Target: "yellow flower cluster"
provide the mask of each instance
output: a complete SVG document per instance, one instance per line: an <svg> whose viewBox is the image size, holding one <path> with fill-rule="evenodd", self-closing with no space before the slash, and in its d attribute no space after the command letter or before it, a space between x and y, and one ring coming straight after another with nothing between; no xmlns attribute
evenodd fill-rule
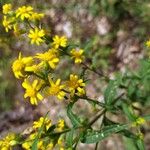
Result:
<svg viewBox="0 0 150 150"><path fill-rule="evenodd" d="M3 15L4 13L3 21L2 23L7 33L9 30L13 30L15 35L23 34L27 31L24 31L24 25L22 24L26 24L30 26L31 27L32 25L32 29L29 30L29 32L28 36L31 40L31 44L35 44L39 45L44 42L45 31L39 27L34 24L34 22L35 22L42 19L44 16L44 14L35 12L32 6L23 6L18 8L17 10L13 11L12 9L12 5L10 4L7 4L3 5Z"/></svg>
<svg viewBox="0 0 150 150"><path fill-rule="evenodd" d="M3 25L7 33L10 29L14 31L16 35L23 34L27 35L30 40L31 44L41 45L42 43L47 45L47 50L41 53L37 53L33 56L29 56L23 57L20 51L18 58L12 62L12 70L16 78L22 80L22 87L25 89L24 98L28 98L32 105L36 105L45 98L49 96L55 96L61 100L65 98L71 98L76 95L81 96L85 94L85 85L84 80L77 75L73 73L69 75L68 79L63 80L59 77L55 77L55 70L57 71L58 66L62 56L64 55L68 56L73 60L75 64L80 64L84 61L85 57L83 56L84 50L79 48L74 47L73 49L69 49L71 45L68 44L68 40L66 36L62 36L56 35L53 36L48 34L47 30L43 28L39 25L39 20L43 18L44 14L39 13L35 12L32 6L22 6L16 9L17 10L12 10L12 4L5 4L3 7L3 15L4 13L3 21ZM58 125L59 132L63 126L63 121L60 121ZM26 26L26 30L22 29Z"/></svg>
<svg viewBox="0 0 150 150"><path fill-rule="evenodd" d="M135 127L142 125L146 122L144 118L140 117L138 117L135 122L132 123L132 126Z"/></svg>
<svg viewBox="0 0 150 150"><path fill-rule="evenodd" d="M63 136L60 136L57 140L53 139L42 138L45 133L47 133L48 130L52 125L51 119L50 121L46 116L45 118L41 117L39 120L34 122L33 125L33 130L34 128L35 132L33 132L27 137L25 141L22 145L22 149L23 148L26 150L31 150L32 145L35 138L38 136L38 143L37 145L38 149L43 150L51 150L55 147L59 147L59 149L63 148L64 145ZM56 127L53 132L55 131L56 132L62 131L65 127L65 123L63 119L59 120L57 124L55 125ZM41 129L43 127L42 131L40 135L38 135L39 129Z"/></svg>
<svg viewBox="0 0 150 150"><path fill-rule="evenodd" d="M69 93L72 98L76 93L76 95L81 96L85 94L85 88L84 90L85 85L84 81L77 76L78 75L71 74L69 80L63 81L62 82L60 78L56 79L55 79L50 75L55 72L54 71L58 65L60 60L60 48L63 47L67 47L67 39L64 37L60 37L57 35L58 36L54 36L55 41L53 41L51 45L51 46L53 46L43 53L38 53L33 56L26 57L22 57L21 52L19 54L18 59L14 60L12 67L13 72L16 78L21 79L23 78L24 80L22 84L22 85L25 90L24 98L29 98L30 102L32 105L36 105L47 96L55 96L59 99L62 100ZM71 55L69 56L79 60L79 56L75 56ZM33 42L42 42L37 40L36 40ZM80 62L82 62L81 59L82 59L81 57Z"/></svg>
<svg viewBox="0 0 150 150"><path fill-rule="evenodd" d="M3 150L13 150L13 148L12 147L17 144L17 143L16 139L15 141L16 135L12 133L10 134L9 134L1 140L0 141L0 149Z"/></svg>
<svg viewBox="0 0 150 150"><path fill-rule="evenodd" d="M23 149L26 150L31 150L32 148L32 146L36 138L38 138L38 141L37 146L38 150L52 150L55 148L64 150L65 143L63 134L61 137L58 133L62 131L66 128L65 125L65 121L62 119L58 120L58 123L54 124L52 124L52 121L46 117L40 117L39 120L33 122L33 124L31 132L27 133L25 137L23 133L21 135L12 133L7 135L7 136L0 140L0 149L3 150L11 150L15 149L17 145L22 146ZM50 138L47 138L48 133L49 134L53 134L56 133L56 135ZM53 127L50 132L49 130L53 125ZM56 137L57 135L57 139Z"/></svg>

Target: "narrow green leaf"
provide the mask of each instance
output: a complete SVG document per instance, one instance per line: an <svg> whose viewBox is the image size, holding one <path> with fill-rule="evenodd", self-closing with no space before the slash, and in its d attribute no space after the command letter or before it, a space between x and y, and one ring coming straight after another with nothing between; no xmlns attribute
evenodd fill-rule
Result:
<svg viewBox="0 0 150 150"><path fill-rule="evenodd" d="M107 105L110 105L112 103L116 96L116 92L118 85L117 81L113 80L110 80L109 84L104 93L104 98Z"/></svg>
<svg viewBox="0 0 150 150"><path fill-rule="evenodd" d="M142 139L138 139L136 144L137 144L138 149L141 150L145 150L145 145L143 140Z"/></svg>
<svg viewBox="0 0 150 150"><path fill-rule="evenodd" d="M99 131L95 131L91 130L92 131L87 131L87 133L85 133L81 141L82 143L86 143L88 144L92 143L96 143L100 141L113 134L114 133L116 133L127 128L128 126L127 124L123 125L121 125L117 124L119 125L114 125L106 126L106 127Z"/></svg>
<svg viewBox="0 0 150 150"><path fill-rule="evenodd" d="M37 143L38 145L38 139L37 136L34 140L34 142L33 142L31 150L38 150Z"/></svg>
<svg viewBox="0 0 150 150"><path fill-rule="evenodd" d="M147 121L150 121L150 115L146 115L141 118L143 118Z"/></svg>
<svg viewBox="0 0 150 150"><path fill-rule="evenodd" d="M137 148L133 139L132 138L128 138L124 137L123 139L125 148L125 150L137 150Z"/></svg>
<svg viewBox="0 0 150 150"><path fill-rule="evenodd" d="M129 120L133 122L136 121L136 117L133 112L132 107L131 107L125 103L122 103L122 105L123 111Z"/></svg>
<svg viewBox="0 0 150 150"><path fill-rule="evenodd" d="M67 114L72 123L73 126L76 127L81 126L82 125L80 120L79 117L72 112L72 108L74 104L75 103L70 103L67 107Z"/></svg>
<svg viewBox="0 0 150 150"><path fill-rule="evenodd" d="M73 141L74 129L71 130L71 131L66 134L66 143L67 147L72 147L73 143Z"/></svg>

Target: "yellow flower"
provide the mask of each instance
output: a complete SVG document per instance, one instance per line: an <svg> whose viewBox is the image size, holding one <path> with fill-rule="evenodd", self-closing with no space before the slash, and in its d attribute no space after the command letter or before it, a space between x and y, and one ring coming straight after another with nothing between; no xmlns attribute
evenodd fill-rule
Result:
<svg viewBox="0 0 150 150"><path fill-rule="evenodd" d="M33 7L29 6L21 6L23 7L19 7L16 11L16 15L17 19L19 16L21 19L22 20L30 18L30 17L33 12Z"/></svg>
<svg viewBox="0 0 150 150"><path fill-rule="evenodd" d="M72 49L70 53L72 57L70 58L74 59L75 63L77 64L82 63L85 57L83 55L83 51L84 53L83 49L75 50L77 49Z"/></svg>
<svg viewBox="0 0 150 150"><path fill-rule="evenodd" d="M57 35L53 37L53 41L52 46L53 44L54 48L65 47L67 46L67 38L64 36L60 37Z"/></svg>
<svg viewBox="0 0 150 150"><path fill-rule="evenodd" d="M15 36L19 36L21 34L20 31L19 27L17 23L16 22L13 26L14 34Z"/></svg>
<svg viewBox="0 0 150 150"><path fill-rule="evenodd" d="M60 85L61 79L57 79L56 82L53 82L53 80L49 78L50 86L51 87L46 88L45 91L47 95L53 96L57 96L57 98L61 100L62 99L64 98L65 94L64 90L63 92L64 85Z"/></svg>
<svg viewBox="0 0 150 150"><path fill-rule="evenodd" d="M38 80L34 80L32 84L31 85L27 79L25 79L23 83L22 82L22 86L26 89L24 96L24 98L25 98L29 97L30 99L30 103L33 105L37 105L39 100L42 100L43 98L43 97L39 92L40 89L42 85L40 84Z"/></svg>
<svg viewBox="0 0 150 150"><path fill-rule="evenodd" d="M57 124L56 130L59 132L60 132L64 129L65 125L65 121L62 119L60 119Z"/></svg>
<svg viewBox="0 0 150 150"><path fill-rule="evenodd" d="M17 144L17 141L15 141L16 136L14 136L16 135L12 133L10 134L9 134L4 138L1 140L0 141L0 149L3 150L13 150L12 147L13 146Z"/></svg>
<svg viewBox="0 0 150 150"><path fill-rule="evenodd" d="M26 140L22 145L22 148L26 150L31 150L31 148L33 144L35 137L36 139L37 134L36 133L32 133ZM44 142L40 139L41 140L38 140L37 146L38 150L45 150Z"/></svg>
<svg viewBox="0 0 150 150"><path fill-rule="evenodd" d="M29 18L29 20L33 21L42 19L44 16L44 14L40 13L33 12Z"/></svg>
<svg viewBox="0 0 150 150"><path fill-rule="evenodd" d="M19 55L18 59L13 62L12 67L13 72L15 76L15 77L19 79L21 77L25 77L25 67L26 67L32 64L33 62L33 58L31 57L23 57L22 59L21 54L20 52Z"/></svg>
<svg viewBox="0 0 150 150"><path fill-rule="evenodd" d="M55 145L51 142L46 146L46 150L53 150L54 146Z"/></svg>
<svg viewBox="0 0 150 150"><path fill-rule="evenodd" d="M57 50L53 49L49 49L47 52L43 53L38 53L36 56L36 58L41 59L39 60L43 61L42 63L43 65L43 62L48 62L49 66L53 69L55 69L57 64L58 64L59 60Z"/></svg>
<svg viewBox="0 0 150 150"><path fill-rule="evenodd" d="M145 123L146 122L144 118L140 117L138 118L137 118L135 122L132 123L132 126L135 127L139 126Z"/></svg>
<svg viewBox="0 0 150 150"><path fill-rule="evenodd" d="M31 44L35 44L34 43L38 45L39 45L44 42L44 39L42 39L45 35L45 31L42 29L34 28L36 29L30 29L28 36L31 40Z"/></svg>
<svg viewBox="0 0 150 150"><path fill-rule="evenodd" d="M7 16L4 16L2 23L4 27L6 32L7 32L12 29L12 20L8 19Z"/></svg>
<svg viewBox="0 0 150 150"><path fill-rule="evenodd" d="M66 82L66 86L69 90L71 92L71 96L73 96L75 93L79 95L80 96L85 94L85 90L82 88L85 86L85 82L84 84L83 79L78 79L80 78L76 75L72 74L70 76L70 80Z"/></svg>
<svg viewBox="0 0 150 150"><path fill-rule="evenodd" d="M41 116L39 120L34 122L33 124L33 128L36 129L38 129L42 127L43 124L46 128L47 131L51 125L51 120L50 120L46 117L47 118L42 117Z"/></svg>
<svg viewBox="0 0 150 150"><path fill-rule="evenodd" d="M2 8L3 10L3 14L7 14L11 11L12 7L12 5L10 4L5 4L5 6L4 4Z"/></svg>
<svg viewBox="0 0 150 150"><path fill-rule="evenodd" d="M150 38L147 42L146 40L146 45L149 49L150 47Z"/></svg>
<svg viewBox="0 0 150 150"><path fill-rule="evenodd" d="M33 65L25 67L25 71L27 72L31 72L36 73L40 72L40 70L43 66L41 63L39 64Z"/></svg>

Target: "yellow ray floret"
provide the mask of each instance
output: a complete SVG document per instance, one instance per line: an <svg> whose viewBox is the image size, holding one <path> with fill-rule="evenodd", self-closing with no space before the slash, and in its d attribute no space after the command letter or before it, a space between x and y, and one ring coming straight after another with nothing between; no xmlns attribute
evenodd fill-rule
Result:
<svg viewBox="0 0 150 150"><path fill-rule="evenodd" d="M21 6L23 7L19 7L16 11L16 16L17 18L21 18L21 20L27 19L30 18L31 14L32 16L33 11L33 7L29 6Z"/></svg>
<svg viewBox="0 0 150 150"><path fill-rule="evenodd" d="M57 125L56 129L59 133L60 132L64 129L65 125L65 121L63 119L59 119Z"/></svg>
<svg viewBox="0 0 150 150"><path fill-rule="evenodd" d="M11 11L12 7L12 5L10 4L5 4L5 6L4 4L2 8L3 14L7 14Z"/></svg>
<svg viewBox="0 0 150 150"><path fill-rule="evenodd" d="M65 94L64 90L63 92L64 85L59 84L61 83L61 79L57 79L55 83L51 78L49 78L50 86L45 89L46 94L50 96L57 96L58 99L62 100L64 98Z"/></svg>
<svg viewBox="0 0 150 150"><path fill-rule="evenodd" d="M42 19L44 16L44 14L43 13L39 13L33 12L29 18L29 20L33 21Z"/></svg>
<svg viewBox="0 0 150 150"><path fill-rule="evenodd" d="M147 42L146 40L146 45L149 49L150 47L150 38Z"/></svg>
<svg viewBox="0 0 150 150"><path fill-rule="evenodd" d="M45 31L42 29L34 28L36 29L30 29L28 36L31 40L31 44L35 44L39 45L44 42L43 36L44 38L45 34Z"/></svg>
<svg viewBox="0 0 150 150"><path fill-rule="evenodd" d="M6 32L7 32L12 29L13 25L14 18L9 18L6 16L4 16L2 23L4 27Z"/></svg>
<svg viewBox="0 0 150 150"><path fill-rule="evenodd" d="M15 141L16 135L12 133L10 134L9 134L4 138L1 140L0 141L0 149L3 150L13 150L12 146L16 145L17 143L16 139Z"/></svg>
<svg viewBox="0 0 150 150"><path fill-rule="evenodd" d="M83 55L83 51L84 53L83 49L78 49L80 50L74 49L73 48L70 52L72 60L73 59L75 60L73 61L77 64L79 64L83 62L85 57Z"/></svg>
<svg viewBox="0 0 150 150"><path fill-rule="evenodd" d="M60 37L57 35L53 37L53 41L52 46L53 44L54 48L65 47L67 46L67 38L64 36Z"/></svg>
<svg viewBox="0 0 150 150"><path fill-rule="evenodd" d="M45 117L39 117L41 118L37 121L34 121L33 126L34 129L38 129L42 127L43 124L43 127L47 128L45 129L48 130L51 125L51 119L50 121L47 117L43 118Z"/></svg>
<svg viewBox="0 0 150 150"><path fill-rule="evenodd" d="M39 100L40 102L43 98L43 97L39 92L40 89L42 85L40 84L38 80L34 80L32 84L26 79L25 79L23 83L22 84L22 85L25 89L26 90L24 95L24 99L25 98L29 97L30 99L30 103L33 105L37 105Z"/></svg>
<svg viewBox="0 0 150 150"><path fill-rule="evenodd" d="M66 86L67 85L66 87L69 89L69 92L70 90L72 97L75 93L79 95L84 95L85 93L85 91L83 87L85 86L85 82L84 84L83 79L78 79L80 78L76 75L72 74L70 76L70 80L66 82Z"/></svg>
<svg viewBox="0 0 150 150"><path fill-rule="evenodd" d="M23 57L23 59L20 52L19 55L18 59L13 62L12 67L13 72L16 78L18 78L18 79L22 77L25 77L26 73L25 75L25 69L26 67L31 65L33 62L33 58L31 57Z"/></svg>
<svg viewBox="0 0 150 150"><path fill-rule="evenodd" d="M43 53L38 53L36 56L36 58L40 59L42 62L43 65L43 62L48 62L49 66L53 69L55 69L59 61L58 54L57 50L53 49L49 49L47 52Z"/></svg>

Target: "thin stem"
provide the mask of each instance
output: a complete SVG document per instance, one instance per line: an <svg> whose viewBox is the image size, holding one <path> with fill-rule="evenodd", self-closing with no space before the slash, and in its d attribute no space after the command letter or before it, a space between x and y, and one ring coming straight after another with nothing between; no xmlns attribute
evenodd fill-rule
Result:
<svg viewBox="0 0 150 150"><path fill-rule="evenodd" d="M78 97L81 99L86 100L90 102L94 103L102 107L105 107L105 104L93 99L86 97Z"/></svg>
<svg viewBox="0 0 150 150"><path fill-rule="evenodd" d="M106 109L102 109L97 116L96 116L91 120L87 126L88 127L89 127L95 123L106 111Z"/></svg>
<svg viewBox="0 0 150 150"><path fill-rule="evenodd" d="M110 81L108 80L110 79L101 72L99 72L94 69L89 67L89 66L82 62L81 64L87 69L93 72L99 76L102 77L104 77L106 81Z"/></svg>
<svg viewBox="0 0 150 150"><path fill-rule="evenodd" d="M98 146L99 142L97 142L95 146L95 150L98 150Z"/></svg>

